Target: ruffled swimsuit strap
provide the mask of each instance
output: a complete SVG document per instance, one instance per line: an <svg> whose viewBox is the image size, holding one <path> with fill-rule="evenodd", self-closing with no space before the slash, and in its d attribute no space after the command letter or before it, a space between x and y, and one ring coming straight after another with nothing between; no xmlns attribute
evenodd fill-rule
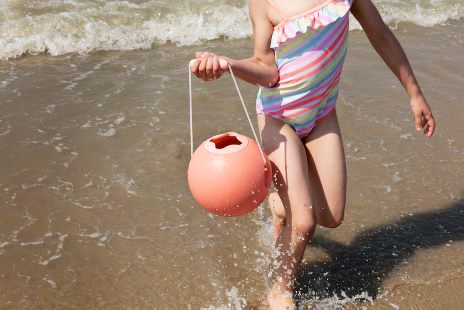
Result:
<svg viewBox="0 0 464 310"><path fill-rule="evenodd" d="M273 9L277 12L279 16L285 20L286 19L286 15L280 8L273 0L266 0Z"/></svg>

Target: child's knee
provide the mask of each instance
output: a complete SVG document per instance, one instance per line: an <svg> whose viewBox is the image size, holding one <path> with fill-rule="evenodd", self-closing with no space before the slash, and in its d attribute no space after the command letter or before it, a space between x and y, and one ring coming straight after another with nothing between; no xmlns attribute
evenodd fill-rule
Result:
<svg viewBox="0 0 464 310"><path fill-rule="evenodd" d="M302 215L301 213L292 218L292 227L297 233L299 235L306 237L308 237L313 234L315 230L317 225L317 221L313 212L304 212Z"/></svg>
<svg viewBox="0 0 464 310"><path fill-rule="evenodd" d="M327 214L323 220L319 223L318 224L327 228L336 228L342 224L344 219L344 210L341 211Z"/></svg>
<svg viewBox="0 0 464 310"><path fill-rule="evenodd" d="M269 206L273 216L276 217L280 218L280 220L286 219L285 218L285 209L277 192L274 192L269 195L268 200Z"/></svg>

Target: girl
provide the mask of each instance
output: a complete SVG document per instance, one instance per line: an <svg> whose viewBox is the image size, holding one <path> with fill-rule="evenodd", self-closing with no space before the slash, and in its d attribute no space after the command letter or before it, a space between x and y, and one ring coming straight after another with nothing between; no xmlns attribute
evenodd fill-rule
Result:
<svg viewBox="0 0 464 310"><path fill-rule="evenodd" d="M254 56L248 59L236 60L206 52L199 52L191 66L192 72L199 78L205 81L217 79L228 70L229 64L237 76L246 81L261 86L257 98L258 123L263 147L272 163L275 188L277 192L269 195L269 203L273 217L275 245L277 250L275 277L268 299L271 309L288 309L294 305L292 295L296 272L307 244L314 232L317 224L332 228L339 226L343 222L346 194L346 168L343 146L335 108L339 81L347 48L349 12L358 20L373 46L404 87L409 96L417 131L422 130L426 136L431 137L435 128L434 118L417 82L404 51L395 37L383 21L377 10L370 0L249 0L249 9L254 35Z"/></svg>

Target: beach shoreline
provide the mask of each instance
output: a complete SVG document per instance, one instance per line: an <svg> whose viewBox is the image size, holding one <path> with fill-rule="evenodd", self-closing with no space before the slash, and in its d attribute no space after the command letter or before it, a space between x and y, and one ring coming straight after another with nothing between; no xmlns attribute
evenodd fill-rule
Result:
<svg viewBox="0 0 464 310"><path fill-rule="evenodd" d="M4 151L0 156L0 298L0 308L154 308L230 309L239 305L245 309L264 308L271 245L270 214L265 204L248 216L237 218L222 218L209 215L195 203L188 190L186 174L190 151L188 131L187 63L199 46L180 46L166 44L146 50L97 52L86 55L68 54L56 57L44 54L0 61L0 146ZM314 243L308 247L301 275L302 291L308 294L301 303L320 309L341 307L394 308L460 308L464 301L458 290L464 283L463 203L464 141L462 134L462 73L464 69L464 19L429 28L403 23L395 32L406 51L438 123L437 134L430 140L415 131L406 94L396 79L376 54L361 31L351 31L348 54L340 87L341 91L337 106L348 165L348 197L345 223L336 230L318 228ZM229 76L213 83L194 82L195 146L211 135L231 130L252 135ZM252 50L251 38L211 40L200 47L237 58L249 57ZM257 87L240 82L240 87L253 118ZM377 272L378 279L365 273L366 266Z"/></svg>

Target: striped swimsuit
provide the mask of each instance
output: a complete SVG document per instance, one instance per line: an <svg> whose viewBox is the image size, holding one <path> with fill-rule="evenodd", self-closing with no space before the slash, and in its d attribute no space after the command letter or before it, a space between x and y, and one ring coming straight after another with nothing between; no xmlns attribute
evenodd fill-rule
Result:
<svg viewBox="0 0 464 310"><path fill-rule="evenodd" d="M310 11L295 17L287 18L272 0L267 0L274 9L284 20L274 28L270 47L274 49L276 62L279 74L279 82L275 87L271 88L260 87L256 104L257 112L283 121L293 127L300 138L307 136L315 125L334 110L339 90L338 86L347 48L347 39L349 23L349 12L352 0L332 0L326 1Z"/></svg>

